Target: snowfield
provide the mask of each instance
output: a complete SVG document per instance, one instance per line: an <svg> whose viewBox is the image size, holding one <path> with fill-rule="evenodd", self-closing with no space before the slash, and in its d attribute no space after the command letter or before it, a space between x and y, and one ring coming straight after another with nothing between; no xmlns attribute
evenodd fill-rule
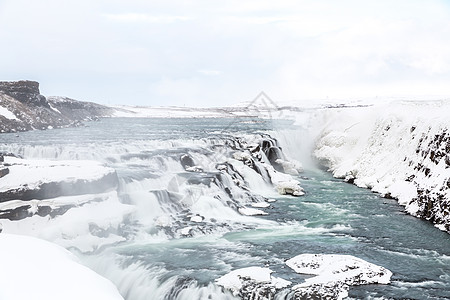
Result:
<svg viewBox="0 0 450 300"><path fill-rule="evenodd" d="M408 213L431 221L440 229L450 232L450 121L450 103L443 101L431 101L427 102L399 102L377 106L346 108L326 109L319 114L324 126L316 141L314 156L338 178L342 178L361 187L368 188L385 196L396 198Z"/></svg>
<svg viewBox="0 0 450 300"><path fill-rule="evenodd" d="M0 299L27 300L31 299L38 300L58 300L62 299L69 300L91 299L100 300L123 300L116 287L109 281L78 262L76 257L64 248L37 238L0 233L0 263L2 270L0 274Z"/></svg>

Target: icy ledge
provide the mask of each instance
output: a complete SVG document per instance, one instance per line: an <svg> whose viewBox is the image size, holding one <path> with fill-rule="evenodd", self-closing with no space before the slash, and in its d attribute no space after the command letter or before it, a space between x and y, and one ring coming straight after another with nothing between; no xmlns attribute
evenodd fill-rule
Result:
<svg viewBox="0 0 450 300"><path fill-rule="evenodd" d="M100 163L93 161L58 161L36 160L27 160L10 156L5 156L3 166L7 167L9 171L6 175L0 178L0 202L12 200L21 200L44 199L74 195L99 193L116 189L118 182L117 175L114 169L104 166Z"/></svg>
<svg viewBox="0 0 450 300"><path fill-rule="evenodd" d="M0 274L0 299L29 300L29 299L42 300L62 299L69 300L91 299L102 300L124 300L111 282L79 263L74 255L63 248L51 243L31 237L0 233L0 263L2 270Z"/></svg>
<svg viewBox="0 0 450 300"><path fill-rule="evenodd" d="M299 284L293 287L295 299L308 299L316 297L330 299L342 299L348 296L348 292L349 286L369 284L388 284L392 275L390 271L382 267L370 263L358 258L347 255L304 254L303 254L286 261L286 265L298 273L302 274L317 275L314 277L306 279L304 283Z"/></svg>
<svg viewBox="0 0 450 300"><path fill-rule="evenodd" d="M292 282L270 275L274 272L269 268L253 267L244 268L235 270L223 276L216 280L216 284L230 290L234 295L244 299L264 300L271 299L342 299L348 296L348 291L351 286L369 284L388 284L392 275L390 271L382 267L370 263L358 258L347 255L303 254L286 261L286 265L290 267L296 273L311 275L317 275L289 288Z"/></svg>

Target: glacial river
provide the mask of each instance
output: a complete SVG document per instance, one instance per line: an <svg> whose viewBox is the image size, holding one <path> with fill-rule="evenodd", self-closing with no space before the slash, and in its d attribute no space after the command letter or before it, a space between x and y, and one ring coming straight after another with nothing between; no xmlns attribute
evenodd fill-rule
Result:
<svg viewBox="0 0 450 300"><path fill-rule="evenodd" d="M0 150L19 154L27 158L50 159L87 159L98 160L116 169L119 177L119 200L135 207L135 214L124 218L123 232L115 233L124 236L124 241L100 248L92 253L83 253L73 250L87 265L114 282L126 300L159 299L235 299L232 294L213 284L217 278L235 269L252 266L268 267L274 271L274 275L293 282L301 282L305 276L295 274L284 265L285 260L304 253L349 254L389 269L393 274L390 285L370 285L350 287L349 297L355 299L450 299L450 235L439 230L430 223L405 214L395 200L385 199L369 191L343 182L311 164L297 178L307 193L302 197L280 196L255 173L247 172L245 178L252 194L242 193L238 202L213 202L209 199L224 199L227 195L218 187L184 182L175 188L168 183L184 172L177 159L184 153L190 154L197 164L209 170L224 160L228 152L216 149L233 149L237 136L244 140L269 133L288 156L305 147L291 143L292 124L288 122L220 119L122 119L116 118L89 123L87 127L0 135ZM260 195L277 202L271 202L264 216L241 216L234 206L255 196ZM179 208L175 202L189 192L190 205ZM202 216L203 220L193 222L192 215ZM187 235L179 233L188 227L192 228Z"/></svg>

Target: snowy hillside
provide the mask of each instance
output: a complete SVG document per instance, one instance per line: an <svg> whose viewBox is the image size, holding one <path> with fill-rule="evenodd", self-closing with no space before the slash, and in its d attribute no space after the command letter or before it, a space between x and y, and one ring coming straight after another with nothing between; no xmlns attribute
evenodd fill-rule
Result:
<svg viewBox="0 0 450 300"><path fill-rule="evenodd" d="M325 124L317 139L314 156L336 176L357 185L396 199L404 206L409 214L432 221L440 229L450 232L450 122L449 117L450 103L443 101L433 101L429 102L402 102L362 108L323 109L318 115Z"/></svg>

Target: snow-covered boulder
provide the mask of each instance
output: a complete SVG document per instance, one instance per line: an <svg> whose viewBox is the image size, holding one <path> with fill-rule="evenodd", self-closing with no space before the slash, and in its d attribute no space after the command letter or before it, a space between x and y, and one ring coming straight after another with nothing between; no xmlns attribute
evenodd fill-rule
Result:
<svg viewBox="0 0 450 300"><path fill-rule="evenodd" d="M31 237L0 233L0 263L1 267L0 278L0 299L29 300L29 299L42 300L62 299L69 300L89 299L104 300L123 300L116 287L109 281L88 268L80 264L75 256L63 248L49 242Z"/></svg>
<svg viewBox="0 0 450 300"><path fill-rule="evenodd" d="M256 267L248 267L245 268L234 270L216 280L217 285L219 285L231 291L235 296L239 296L243 299L252 299L259 300L272 299L276 293L277 290L284 288L290 285L290 282L281 278L278 278L271 275L273 271L268 268Z"/></svg>
<svg viewBox="0 0 450 300"><path fill-rule="evenodd" d="M390 271L386 269L350 255L302 254L286 261L286 265L298 273L302 274L317 275L314 277L306 279L304 283L301 283L293 287L296 297L300 299L306 298L307 299L317 297L331 299L342 299L347 296L348 286L370 284L388 284L392 275Z"/></svg>

